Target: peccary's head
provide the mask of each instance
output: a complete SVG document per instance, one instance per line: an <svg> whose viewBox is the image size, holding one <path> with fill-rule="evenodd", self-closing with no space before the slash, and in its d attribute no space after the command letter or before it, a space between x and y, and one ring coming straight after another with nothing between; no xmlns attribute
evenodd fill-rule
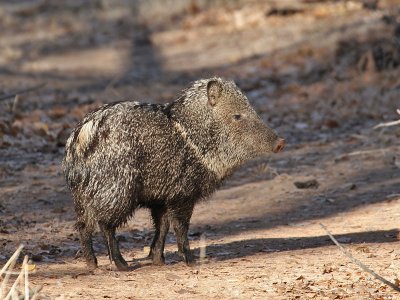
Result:
<svg viewBox="0 0 400 300"><path fill-rule="evenodd" d="M205 164L221 178L225 177L236 167L248 160L268 153L279 152L284 148L284 140L277 135L272 129L266 126L251 106L247 98L232 81L226 81L220 78L212 78L194 82L189 88L185 90L180 98L171 105L172 114L179 124L178 129Z"/></svg>

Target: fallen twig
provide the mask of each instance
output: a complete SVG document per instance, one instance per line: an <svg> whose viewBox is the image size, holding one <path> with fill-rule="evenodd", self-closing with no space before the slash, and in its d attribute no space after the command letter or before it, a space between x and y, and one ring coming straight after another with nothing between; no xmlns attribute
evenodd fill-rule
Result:
<svg viewBox="0 0 400 300"><path fill-rule="evenodd" d="M400 287L389 281L384 278L370 269L358 260L351 255L334 237L329 231L326 226L321 223L320 224L320 225L326 232L330 238L339 248L342 252L344 254L354 263L360 267L361 269L375 277L376 279L389 286L395 290L399 292L400 292Z"/></svg>
<svg viewBox="0 0 400 300"><path fill-rule="evenodd" d="M19 283L20 283L24 276L25 272L25 266L27 265L28 261L28 256L25 256L24 259L20 273L12 286L9 291L9 292L5 298L5 300L7 300L11 298L11 297L14 298L14 295L17 294L16 291L15 291ZM28 300L29 298L29 292L28 294Z"/></svg>
<svg viewBox="0 0 400 300"><path fill-rule="evenodd" d="M16 299L33 300L40 296L40 292L43 286L40 286L32 290L30 287L28 275L30 266L28 262L28 257L29 256L25 255L20 271L18 272L13 271L14 265L15 265L23 247L21 244L15 252L7 262L0 272L0 299L8 300L12 299ZM18 275L13 284L9 288L10 276L13 275Z"/></svg>
<svg viewBox="0 0 400 300"><path fill-rule="evenodd" d="M26 262L23 267L24 275L24 288L25 300L29 300L30 293L29 292L29 279L28 275L29 275L28 267L28 263ZM25 257L27 257L26 255Z"/></svg>
<svg viewBox="0 0 400 300"><path fill-rule="evenodd" d="M0 278L2 280L0 286L0 299L3 299L3 297L6 292L7 285L11 275L11 272L7 272L7 268L10 270L12 270L18 258L18 257L24 246L22 245L21 244L5 265L0 271ZM3 280L2 277L2 276L5 272L5 276Z"/></svg>
<svg viewBox="0 0 400 300"><path fill-rule="evenodd" d="M28 88L16 91L12 93L7 94L0 97L0 101L12 98L16 96L17 95L21 94L26 93L37 90L45 86L46 84L47 83L42 83Z"/></svg>
<svg viewBox="0 0 400 300"><path fill-rule="evenodd" d="M352 152L343 154L336 157L335 160L335 161L339 161L345 158L352 157L350 156L366 155L375 153L379 153L383 154L388 150L386 149L381 148L379 149L366 150L356 151Z"/></svg>
<svg viewBox="0 0 400 300"><path fill-rule="evenodd" d="M383 127L388 127L398 125L400 124L400 119L396 121L387 122L385 123L381 123L373 127L373 129L375 129ZM397 109L397 112L400 116L400 109Z"/></svg>
<svg viewBox="0 0 400 300"><path fill-rule="evenodd" d="M398 125L400 124L400 120L396 120L398 121L393 121L385 123L381 123L373 127L373 129L375 129L383 127L388 127Z"/></svg>
<svg viewBox="0 0 400 300"><path fill-rule="evenodd" d="M18 248L7 262L0 271L0 278L2 275L6 270L12 263L14 261L17 259L24 246L25 245L20 245Z"/></svg>

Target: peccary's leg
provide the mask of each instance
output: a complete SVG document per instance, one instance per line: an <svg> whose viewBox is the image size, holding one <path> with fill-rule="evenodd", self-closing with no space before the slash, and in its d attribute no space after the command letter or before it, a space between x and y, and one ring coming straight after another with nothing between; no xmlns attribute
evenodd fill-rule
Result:
<svg viewBox="0 0 400 300"><path fill-rule="evenodd" d="M87 265L90 270L97 268L97 261L96 257L94 253L92 239L93 228L92 226L88 226L83 222L77 222L76 227L78 230L80 234L81 249Z"/></svg>
<svg viewBox="0 0 400 300"><path fill-rule="evenodd" d="M169 230L169 221L168 216L164 207L153 207L151 210L151 214L154 222L155 228L155 234L152 242L150 251L149 258L152 258L153 264L158 265L163 265L165 262L164 252L165 240L167 234Z"/></svg>
<svg viewBox="0 0 400 300"><path fill-rule="evenodd" d="M108 247L108 252L110 256L110 259L112 259L117 267L119 271L125 271L129 270L128 264L127 263L121 255L118 242L115 237L115 228L113 227L109 227L103 224L99 224L100 228L104 235L106 240L106 243Z"/></svg>
<svg viewBox="0 0 400 300"><path fill-rule="evenodd" d="M184 210L180 209L181 210L175 211L175 210L170 212L171 218L171 223L174 228L176 236L178 248L178 253L183 259L187 265L191 265L193 262L193 257L190 248L188 238L188 232L190 221L191 216L193 211L193 207L189 208L185 208Z"/></svg>
<svg viewBox="0 0 400 300"><path fill-rule="evenodd" d="M108 242L108 238L106 236L104 231L102 231L104 242L106 244L107 252L108 258L109 256L110 263L112 263L112 255L110 251L109 243Z"/></svg>

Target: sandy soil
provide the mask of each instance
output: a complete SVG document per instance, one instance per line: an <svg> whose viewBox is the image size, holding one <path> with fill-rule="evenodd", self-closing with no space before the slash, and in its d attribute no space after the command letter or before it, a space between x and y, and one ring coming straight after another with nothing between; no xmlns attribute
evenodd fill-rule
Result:
<svg viewBox="0 0 400 300"><path fill-rule="evenodd" d="M62 6L54 2L35 1L24 5L0 4L1 27L0 62L0 96L44 82L45 87L0 102L0 263L5 263L21 242L36 268L29 278L33 287L43 285L40 299L399 299L399 294L361 270L339 251L319 224L323 223L354 256L392 282L398 282L400 265L399 220L400 214L400 126L372 129L378 123L396 119L396 108L400 107L400 69L399 34L400 10L396 1L379 1L378 9L372 10L355 1L317 2L296 6L293 14L275 14L270 5L253 2L234 8L215 7L202 10L192 6L186 14L155 20L136 21L135 10L125 4L96 5L96 0L82 7L79 1L70 1L70 6ZM148 211L140 210L118 233L124 257L137 268L130 272L119 272L110 264L100 234L95 235L95 249L98 254L100 268L91 274L77 255L79 244L77 232L73 229L74 213L70 196L65 186L60 164L65 140L72 127L89 111L103 103L129 99L156 102L171 101L176 93L192 80L213 75L234 79L245 92L266 123L277 130L289 142L284 152L250 162L237 171L209 200L197 206L191 222L190 239L196 258L196 266L188 267L177 257L174 234L167 236L166 266L152 266L146 259L153 232ZM300 190L294 183L315 179L319 186Z"/></svg>

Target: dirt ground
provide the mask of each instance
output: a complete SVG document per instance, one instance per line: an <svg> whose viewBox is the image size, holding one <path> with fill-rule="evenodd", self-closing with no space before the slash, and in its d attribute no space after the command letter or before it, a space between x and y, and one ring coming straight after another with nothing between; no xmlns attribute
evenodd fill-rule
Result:
<svg viewBox="0 0 400 300"><path fill-rule="evenodd" d="M274 6L271 1L241 1L205 6L189 1L182 12L156 18L126 1L87 1L73 0L61 5L59 1L23 1L18 4L0 3L0 98L19 90L43 84L39 89L0 101L0 262L2 266L21 243L36 267L29 280L33 287L43 286L39 299L400 299L400 295L353 264L332 242L319 224L323 223L355 257L392 282L399 282L400 258L399 228L400 210L400 126L372 129L376 124L397 119L396 109L400 106L400 3L396 1L279 1ZM130 99L151 102L168 102L192 80L216 75L232 79L242 88L264 121L286 138L287 146L284 152L252 161L241 168L207 201L197 206L191 222L190 239L196 258L196 266L188 267L178 258L174 234L167 236L166 266L152 266L146 259L153 232L148 211L140 210L118 233L123 255L136 269L130 272L118 272L109 262L106 249L100 235L96 233L94 246L98 255L100 268L90 274L78 254L79 240L74 227L74 213L70 194L66 188L60 165L66 138L73 127L87 112L104 103ZM305 189L298 188L294 183L315 180L317 184Z"/></svg>

